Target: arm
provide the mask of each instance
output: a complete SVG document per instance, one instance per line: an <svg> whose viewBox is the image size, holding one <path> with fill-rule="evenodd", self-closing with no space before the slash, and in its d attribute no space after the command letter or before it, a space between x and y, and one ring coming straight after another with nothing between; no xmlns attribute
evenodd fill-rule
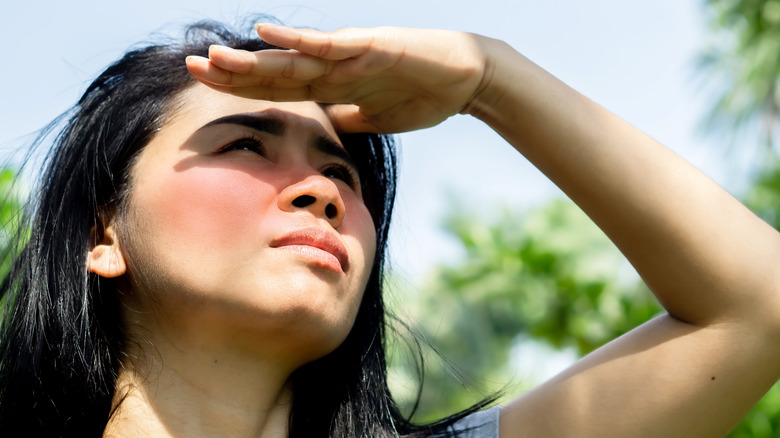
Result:
<svg viewBox="0 0 780 438"><path fill-rule="evenodd" d="M780 247L779 235L711 181L673 153L561 83L499 43L500 63L495 64L490 85L468 106L467 111L488 123L559 185L604 230L628 258L670 314L656 320L607 345L535 391L509 406L504 416L504 436L522 436L523 424L532 423L544 429L538 436L625 436L710 437L723 436L778 378L778 278L774 268Z"/></svg>
<svg viewBox="0 0 780 438"><path fill-rule="evenodd" d="M200 81L219 90L262 99L352 102L330 107L334 123L343 131L397 132L431 126L460 111L485 121L560 186L609 236L626 255L669 313L631 332L578 362L570 369L507 406L502 413L501 437L530 436L651 436L723 436L779 377L778 279L773 268L780 249L779 235L699 172L671 152L563 84L501 42L477 36L447 32L386 29L371 30L353 29L329 33L262 26L259 31L264 40L296 51L253 54L214 48L210 60L189 59L190 69Z"/></svg>

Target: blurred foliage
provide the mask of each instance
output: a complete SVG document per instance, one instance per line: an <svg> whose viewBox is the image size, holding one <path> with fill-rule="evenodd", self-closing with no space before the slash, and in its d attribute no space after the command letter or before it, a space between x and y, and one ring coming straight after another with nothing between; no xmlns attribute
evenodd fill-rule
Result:
<svg viewBox="0 0 780 438"><path fill-rule="evenodd" d="M2 167L0 170L0 280L6 276L10 268L11 261L17 250L15 246L15 240L19 227L25 199L25 195L20 193L18 172L14 169L9 167Z"/></svg>
<svg viewBox="0 0 780 438"><path fill-rule="evenodd" d="M416 335L434 347L422 353L427 365L417 420L428 420L441 418L472 405L494 392L505 389L507 397L515 397L541 382L518 380L510 352L518 343L530 340L555 349L571 348L582 356L655 316L662 310L624 258L609 240L575 204L565 200L555 200L527 213L504 211L500 218L492 221L474 217L457 208L451 212L445 227L464 249L463 257L455 263L438 267L429 282L418 291L407 286L401 301L406 310L401 319L417 321ZM775 385L728 437L735 438L767 438L780 436L780 385ZM745 197L746 204L776 228L780 225L780 166L773 166L760 173L753 188ZM392 349L391 373L398 398L408 411L416 397L419 369L396 348ZM396 283L390 288L397 291L405 288Z"/></svg>
<svg viewBox="0 0 780 438"><path fill-rule="evenodd" d="M486 325L503 340L511 341L520 333L556 347L574 346L581 355L587 353L654 315L659 309L655 302L635 281L629 286L620 281L621 268L627 268L620 253L599 229L572 202L555 199L549 204L526 215L505 211L501 218L491 224L463 215L453 214L448 221L447 228L463 246L466 252L465 259L456 265L440 268L429 290L438 291L451 291L455 303L466 303L470 309L468 317L472 324Z"/></svg>
<svg viewBox="0 0 780 438"><path fill-rule="evenodd" d="M418 335L447 356L446 360L433 353L422 353L428 363L420 408L421 420L441 417L468 406L510 381L525 389L539 382L523 382L514 374L511 351L517 343L531 341L557 349L570 348L583 355L652 317L661 310L613 245L579 209L568 201L558 200L528 213L506 212L499 218L487 221L453 208L445 227L455 237L465 253L456 263L439 267L421 291L405 286L404 306L413 308L405 319L419 321ZM780 229L780 158L773 148L780 108L780 0L705 0L703 4L708 15L712 43L699 57L700 72L714 89L715 98L707 122L707 130L732 140L748 137L752 143L743 142L739 153L763 151L751 156L755 173L752 188L742 197L747 206L776 228ZM775 385L728 437L735 438L759 438L780 437L780 385ZM411 363L396 359L391 362L391 375L396 376L401 400L411 404L416 388L413 384L418 371ZM521 394L515 387L508 387L508 396Z"/></svg>
<svg viewBox="0 0 780 438"><path fill-rule="evenodd" d="M745 133L762 133L764 144L772 146L777 127L780 104L780 26L780 0L705 0L705 11L708 15L712 42L702 53L699 60L701 73L715 88L716 99L713 105L707 125L708 130L717 134L727 134L733 139Z"/></svg>
<svg viewBox="0 0 780 438"><path fill-rule="evenodd" d="M427 367L420 411L426 419L440 417L471 405L510 381L518 388L507 388L507 396L517 395L537 382L517 381L510 353L517 342L529 340L559 349L570 348L583 355L651 318L661 309L609 239L571 201L555 200L543 207L525 214L506 211L495 221L487 221L453 211L445 226L465 250L464 258L453 265L439 267L428 284L423 287L416 320L423 336L446 355L446 362ZM410 381L415 370L407 365L406 373ZM428 361L445 361L434 354L427 357Z"/></svg>
<svg viewBox="0 0 780 438"><path fill-rule="evenodd" d="M774 158L768 162L763 163L754 180L752 187L744 197L743 201L751 210L775 228L780 230L780 160ZM729 436L731 438L767 438L780 436L780 384L775 384L772 388L757 404L745 418Z"/></svg>
<svg viewBox="0 0 780 438"><path fill-rule="evenodd" d="M708 122L708 129L716 134L727 133L731 139L759 138L763 145L764 153L753 156L753 167L756 171L751 189L742 197L747 206L776 229L780 229L780 161L775 145L775 137L780 115L780 0L705 0L705 10L709 15L713 44L701 55L701 70L719 90L719 96L712 109ZM780 436L780 385L776 384L728 437L735 438L759 438ZM747 149L743 140L740 153L745 153Z"/></svg>
<svg viewBox="0 0 780 438"><path fill-rule="evenodd" d="M774 158L767 163L757 172L750 190L743 198L744 204L765 221L775 228L780 230L780 160Z"/></svg>

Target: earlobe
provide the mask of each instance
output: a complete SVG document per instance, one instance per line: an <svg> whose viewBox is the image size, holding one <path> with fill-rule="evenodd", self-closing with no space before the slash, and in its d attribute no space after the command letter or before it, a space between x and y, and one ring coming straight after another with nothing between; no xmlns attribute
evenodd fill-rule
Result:
<svg viewBox="0 0 780 438"><path fill-rule="evenodd" d="M105 228L102 223L96 224L92 229L90 233L90 250L87 256L87 270L105 278L112 278L122 276L126 271L126 263L120 245L114 222L112 221Z"/></svg>

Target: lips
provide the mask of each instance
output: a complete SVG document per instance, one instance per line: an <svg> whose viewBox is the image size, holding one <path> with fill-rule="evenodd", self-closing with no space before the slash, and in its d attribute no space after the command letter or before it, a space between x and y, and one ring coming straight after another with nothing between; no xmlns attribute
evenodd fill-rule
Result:
<svg viewBox="0 0 780 438"><path fill-rule="evenodd" d="M339 238L332 233L315 227L311 227L294 231L276 239L270 243L270 247L290 250L295 252L319 266L343 272L347 271L349 263L348 254L346 248Z"/></svg>

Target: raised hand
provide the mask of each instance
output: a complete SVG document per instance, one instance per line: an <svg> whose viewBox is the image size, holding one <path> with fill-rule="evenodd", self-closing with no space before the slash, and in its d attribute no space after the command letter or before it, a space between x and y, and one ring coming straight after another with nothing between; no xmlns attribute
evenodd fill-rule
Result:
<svg viewBox="0 0 780 438"><path fill-rule="evenodd" d="M431 126L458 112L471 114L488 124L565 191L593 219L631 261L668 313L601 348L557 377L502 409L501 436L654 437L724 436L743 414L780 377L780 272L775 268L780 256L780 235L684 160L533 64L506 44L478 36L454 32L386 28L372 29L345 29L330 33L262 25L257 30L266 42L292 50L272 50L250 53L214 46L208 58L188 58L189 70L203 83L218 90L249 98L289 101L310 100L334 104L328 108L338 131L400 132Z"/></svg>
<svg viewBox="0 0 780 438"><path fill-rule="evenodd" d="M312 101L333 104L327 108L336 128L343 132L402 132L433 126L464 109L484 85L487 61L483 48L489 39L470 34L449 31L390 28L363 29L352 28L329 32L264 24L256 26L259 36L268 43L292 50L267 50L251 52L216 46L211 47L208 59L192 56L187 58L188 70L202 83L216 90L248 98L279 101Z"/></svg>

